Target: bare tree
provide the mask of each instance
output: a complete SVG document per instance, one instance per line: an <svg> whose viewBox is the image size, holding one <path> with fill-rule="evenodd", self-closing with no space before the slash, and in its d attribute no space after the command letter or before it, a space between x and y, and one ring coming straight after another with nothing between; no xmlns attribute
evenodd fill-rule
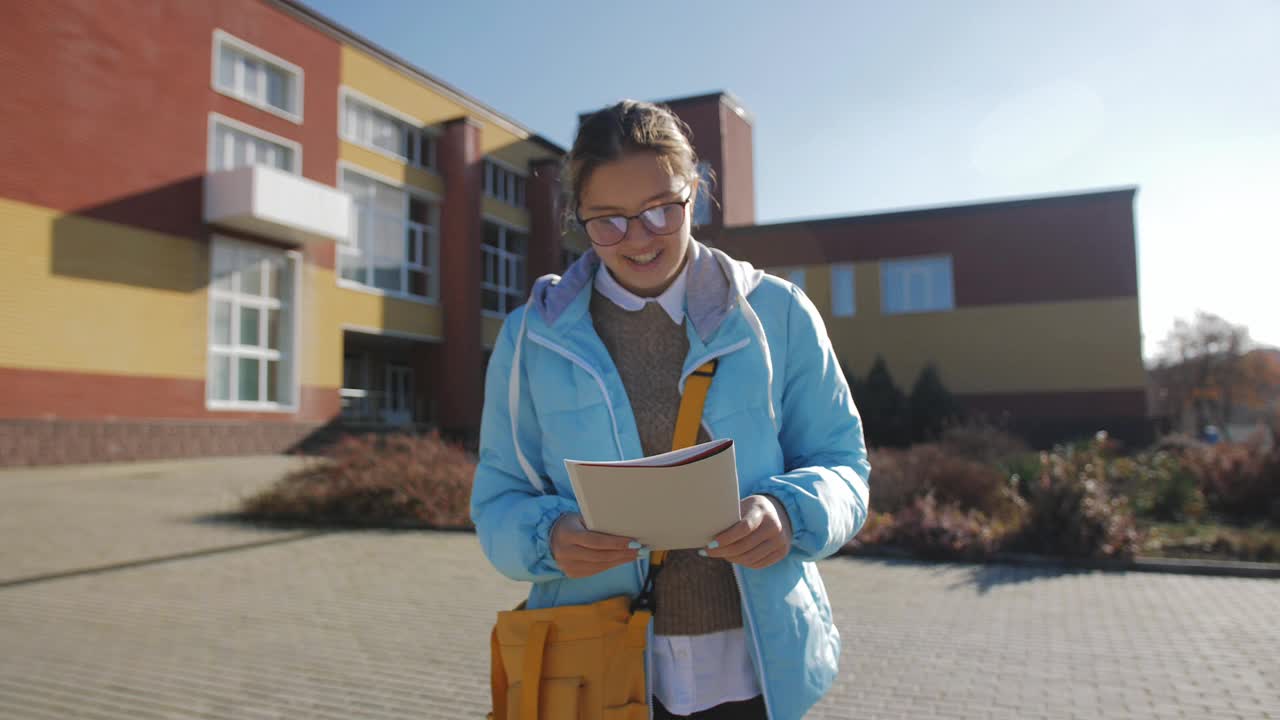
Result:
<svg viewBox="0 0 1280 720"><path fill-rule="evenodd" d="M1197 432L1212 422L1227 433L1233 417L1238 395L1250 386L1248 375L1251 365L1243 360L1252 344L1246 327L1233 324L1216 315L1200 311L1192 323L1179 319L1163 343L1158 367L1154 375L1162 387L1167 410L1179 415L1188 410L1192 413Z"/></svg>

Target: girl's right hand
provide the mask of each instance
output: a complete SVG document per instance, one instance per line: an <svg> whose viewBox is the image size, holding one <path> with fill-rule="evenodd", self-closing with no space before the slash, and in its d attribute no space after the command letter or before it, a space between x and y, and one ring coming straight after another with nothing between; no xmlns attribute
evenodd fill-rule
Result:
<svg viewBox="0 0 1280 720"><path fill-rule="evenodd" d="M579 513L569 513L560 517L553 526L550 539L551 553L563 572L570 578L587 577L636 560L645 550L631 539L587 530Z"/></svg>

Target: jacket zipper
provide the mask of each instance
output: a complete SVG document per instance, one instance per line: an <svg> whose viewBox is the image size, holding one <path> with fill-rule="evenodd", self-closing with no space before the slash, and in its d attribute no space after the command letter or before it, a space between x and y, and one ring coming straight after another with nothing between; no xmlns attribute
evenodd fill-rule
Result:
<svg viewBox="0 0 1280 720"><path fill-rule="evenodd" d="M743 608L744 620L755 651L758 677L768 719L774 717L771 706L768 688L764 673L763 660L749 601L744 590L740 567L732 566L733 573ZM711 353L692 366L695 370L708 362L743 348L750 344L750 338L744 340L715 353ZM715 435L709 425L704 419L701 424L710 439L715 440ZM680 383L683 393L683 386L690 372L682 375ZM651 651L647 646L645 654L650 655Z"/></svg>
<svg viewBox="0 0 1280 720"><path fill-rule="evenodd" d="M756 668L761 691L765 706L767 719L774 717L771 705L768 687L764 672L764 663L749 600L745 592L740 567L732 565L733 574L742 606L744 620L755 651ZM708 435L711 439L715 439L709 424L703 423L703 427L707 430Z"/></svg>

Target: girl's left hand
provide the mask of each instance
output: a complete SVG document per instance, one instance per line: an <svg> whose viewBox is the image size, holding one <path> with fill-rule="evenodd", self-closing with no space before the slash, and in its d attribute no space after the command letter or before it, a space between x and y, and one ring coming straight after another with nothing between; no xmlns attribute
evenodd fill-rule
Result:
<svg viewBox="0 0 1280 720"><path fill-rule="evenodd" d="M751 495L741 501L741 521L718 535L705 552L708 557L719 558L753 569L761 569L772 565L784 558L790 551L792 528L785 509L779 501L771 497L762 495Z"/></svg>

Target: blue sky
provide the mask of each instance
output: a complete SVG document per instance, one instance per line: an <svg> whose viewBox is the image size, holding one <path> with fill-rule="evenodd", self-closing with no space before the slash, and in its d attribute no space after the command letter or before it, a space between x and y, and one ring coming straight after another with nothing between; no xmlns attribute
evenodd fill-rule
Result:
<svg viewBox="0 0 1280 720"><path fill-rule="evenodd" d="M538 3L479 0L428 3L405 0L306 0L308 5L564 146L571 142L578 113L624 98L663 99L729 88L754 114L758 221L763 222L1133 185L1139 186L1136 207L1144 351L1150 358L1174 321L1204 309L1249 327L1256 341L1280 346L1280 98L1280 3L1275 0L1186 0L946 2L681 2L618 3L577 0Z"/></svg>

